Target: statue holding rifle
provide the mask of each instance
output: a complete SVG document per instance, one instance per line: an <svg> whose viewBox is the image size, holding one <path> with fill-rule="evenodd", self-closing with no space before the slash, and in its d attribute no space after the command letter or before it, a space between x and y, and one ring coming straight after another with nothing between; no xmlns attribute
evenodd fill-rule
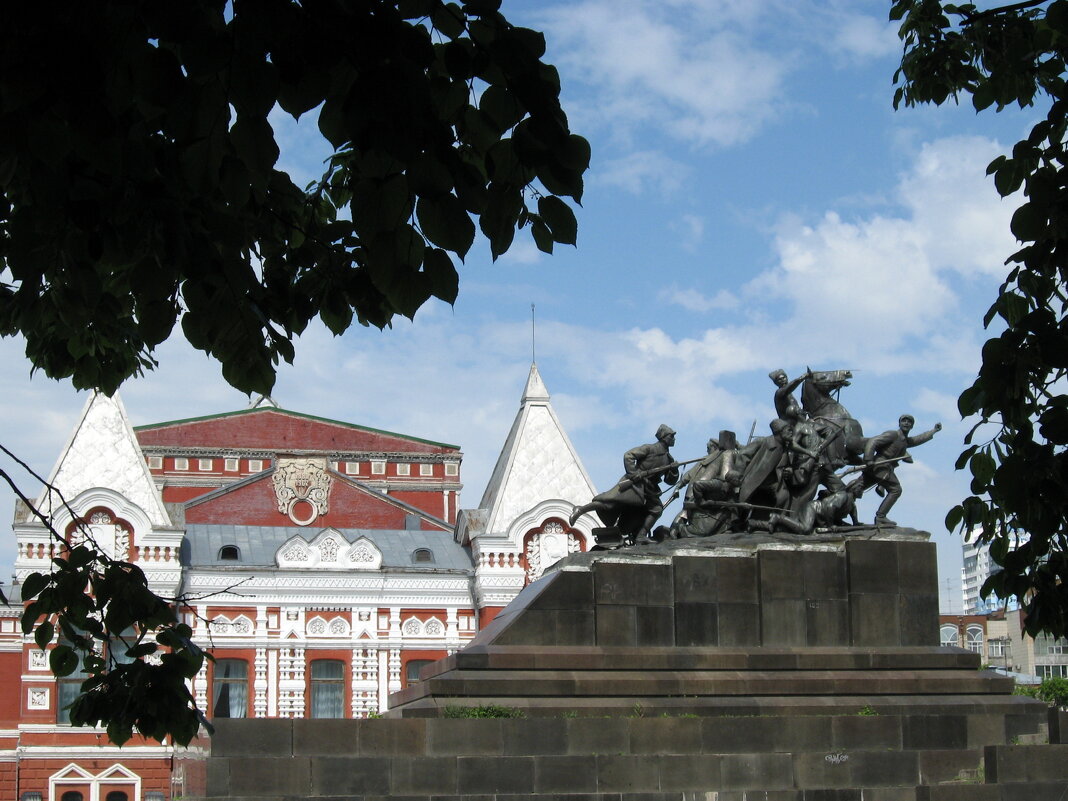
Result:
<svg viewBox="0 0 1068 801"><path fill-rule="evenodd" d="M623 456L625 474L613 488L594 497L590 503L575 508L570 517L571 525L583 514L594 511L607 527L617 526L625 544L633 544L636 539L649 538L654 524L663 512L664 506L661 500L660 484L675 485L679 479L679 464L675 462L669 450L675 443L676 432L666 425L660 425L656 433L656 442L631 449Z"/></svg>

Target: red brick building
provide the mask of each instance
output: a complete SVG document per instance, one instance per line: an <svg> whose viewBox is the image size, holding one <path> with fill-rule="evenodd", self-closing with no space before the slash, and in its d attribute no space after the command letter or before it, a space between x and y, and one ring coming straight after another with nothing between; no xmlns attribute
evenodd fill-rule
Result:
<svg viewBox="0 0 1068 801"><path fill-rule="evenodd" d="M193 680L193 696L210 717L355 717L383 711L389 694L417 680L420 666L456 650L550 562L591 542L589 530L566 525L567 511L593 496L592 486L554 414L537 370L533 366L521 406L479 510L460 511L462 453L457 446L283 410L269 403L238 412L132 428L119 398L91 397L49 480L57 493L42 493L36 505L52 515L55 528L74 541L88 528L97 544L115 557L139 564L160 596L186 598L185 619L216 658ZM72 728L64 711L81 679L54 679L46 655L18 627L19 606L0 610L0 799L66 801L162 801L180 795L182 776L172 776L170 748L135 740L120 749L108 745L103 730ZM46 529L23 507L15 515L17 579L47 567L55 550Z"/></svg>

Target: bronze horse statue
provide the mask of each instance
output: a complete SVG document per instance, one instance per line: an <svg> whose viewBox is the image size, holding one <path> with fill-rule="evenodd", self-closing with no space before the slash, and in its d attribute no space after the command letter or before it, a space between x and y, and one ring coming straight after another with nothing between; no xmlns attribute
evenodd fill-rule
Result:
<svg viewBox="0 0 1068 801"><path fill-rule="evenodd" d="M803 383L801 393L802 406L826 442L824 447L831 463L835 468L846 464L860 464L863 460L864 447L866 442L861 425L838 400L838 392L842 387L849 386L852 373L848 370L814 371Z"/></svg>

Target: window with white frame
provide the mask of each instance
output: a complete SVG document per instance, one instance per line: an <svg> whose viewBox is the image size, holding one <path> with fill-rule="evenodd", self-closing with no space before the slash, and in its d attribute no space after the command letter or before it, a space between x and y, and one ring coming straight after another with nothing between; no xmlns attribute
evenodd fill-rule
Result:
<svg viewBox="0 0 1068 801"><path fill-rule="evenodd" d="M187 458L178 457L174 459L174 469L178 471L184 471L189 469L189 463Z"/></svg>
<svg viewBox="0 0 1068 801"><path fill-rule="evenodd" d="M347 461L345 464L345 472L350 475L359 474L359 463L355 462Z"/></svg>
<svg viewBox="0 0 1068 801"><path fill-rule="evenodd" d="M940 645L943 647L956 647L959 645L958 636L958 630L956 626L947 624L940 627Z"/></svg>
<svg viewBox="0 0 1068 801"><path fill-rule="evenodd" d="M1011 656L1011 642L1001 639L991 639L988 644L988 648L989 656L1002 658Z"/></svg>
<svg viewBox="0 0 1068 801"><path fill-rule="evenodd" d="M1068 678L1068 665L1062 664L1057 664L1053 665L1039 665L1040 674L1044 679L1055 678Z"/></svg>
<svg viewBox="0 0 1068 801"><path fill-rule="evenodd" d="M147 462L148 460L148 467L153 470L159 470L163 468L163 458L160 456L149 456Z"/></svg>
<svg viewBox="0 0 1068 801"><path fill-rule="evenodd" d="M428 463L424 463L419 465L419 472L420 476L433 476L433 465Z"/></svg>
<svg viewBox="0 0 1068 801"><path fill-rule="evenodd" d="M385 461L379 460L373 460L371 463L371 471L372 475L384 475L386 471L386 465Z"/></svg>
<svg viewBox="0 0 1068 801"><path fill-rule="evenodd" d="M249 471L254 473L261 472L264 468L262 460L256 459L250 459L248 463Z"/></svg>
<svg viewBox="0 0 1068 801"><path fill-rule="evenodd" d="M345 677L344 664L341 660L322 659L311 661L311 718L344 718Z"/></svg>
<svg viewBox="0 0 1068 801"><path fill-rule="evenodd" d="M235 472L239 470L239 460L236 458L226 458L224 463L224 467L225 471L230 472Z"/></svg>
<svg viewBox="0 0 1068 801"><path fill-rule="evenodd" d="M212 692L212 716L216 718L246 718L248 713L248 665L245 660L235 659L217 659L214 665L214 672Z"/></svg>
<svg viewBox="0 0 1068 801"><path fill-rule="evenodd" d="M208 471L212 470L213 466L213 459L207 458L199 458L198 461L198 467L200 471Z"/></svg>
<svg viewBox="0 0 1068 801"><path fill-rule="evenodd" d="M459 464L455 462L446 462L444 466L444 472L446 476L458 476L458 472Z"/></svg>
<svg viewBox="0 0 1068 801"><path fill-rule="evenodd" d="M975 653L982 654L984 641L983 631L980 626L968 626L966 630L966 648Z"/></svg>
<svg viewBox="0 0 1068 801"><path fill-rule="evenodd" d="M400 476L410 476L410 469L411 465L408 463L399 463L396 465L397 475Z"/></svg>

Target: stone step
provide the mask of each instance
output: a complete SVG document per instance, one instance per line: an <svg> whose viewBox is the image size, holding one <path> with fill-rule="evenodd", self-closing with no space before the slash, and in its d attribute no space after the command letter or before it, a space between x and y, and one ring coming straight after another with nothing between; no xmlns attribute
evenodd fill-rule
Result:
<svg viewBox="0 0 1068 801"><path fill-rule="evenodd" d="M505 669L489 671L456 669L430 678L390 696L391 709L429 695L452 696L515 696L573 698L617 696L638 697L804 695L822 696L879 695L957 695L1004 694L1011 692L1012 680L1007 678L993 679L977 671L943 670L935 671L855 670L782 670L757 672L733 670L651 672L620 670L613 671L545 670L535 672Z"/></svg>
<svg viewBox="0 0 1068 801"><path fill-rule="evenodd" d="M365 756L369 757L480 756L590 756L600 754L646 755L743 753L760 751L791 752L844 749L890 750L947 749L978 749L992 742L1008 743L1021 732L1005 730L1004 716L952 714L932 715L851 715L826 716L683 717L475 719L423 718L371 720L322 720L220 721L212 742L212 757ZM1021 717L1016 723L1036 725L1035 719Z"/></svg>
<svg viewBox="0 0 1068 801"><path fill-rule="evenodd" d="M631 754L513 756L411 756L405 757L333 756L277 758L253 757L213 758L205 798L243 796L266 798L372 795L393 796L551 795L562 794L719 792L753 791L848 791L863 788L898 788L911 793L917 786L975 780L981 762L980 749L912 750L843 748L826 751L648 755L638 760Z"/></svg>
<svg viewBox="0 0 1068 801"><path fill-rule="evenodd" d="M1068 798L1068 745L992 745L986 747L984 757L986 775L989 781L1001 784L1010 784L1024 782L1060 782L1066 798Z"/></svg>
<svg viewBox="0 0 1068 801"><path fill-rule="evenodd" d="M964 649L932 647L868 648L845 647L811 648L640 648L568 646L469 646L463 650L423 668L423 680L457 669L564 670L824 670L919 670L952 669L975 670L981 665L979 656ZM990 678L1005 678L989 672L982 674Z"/></svg>

